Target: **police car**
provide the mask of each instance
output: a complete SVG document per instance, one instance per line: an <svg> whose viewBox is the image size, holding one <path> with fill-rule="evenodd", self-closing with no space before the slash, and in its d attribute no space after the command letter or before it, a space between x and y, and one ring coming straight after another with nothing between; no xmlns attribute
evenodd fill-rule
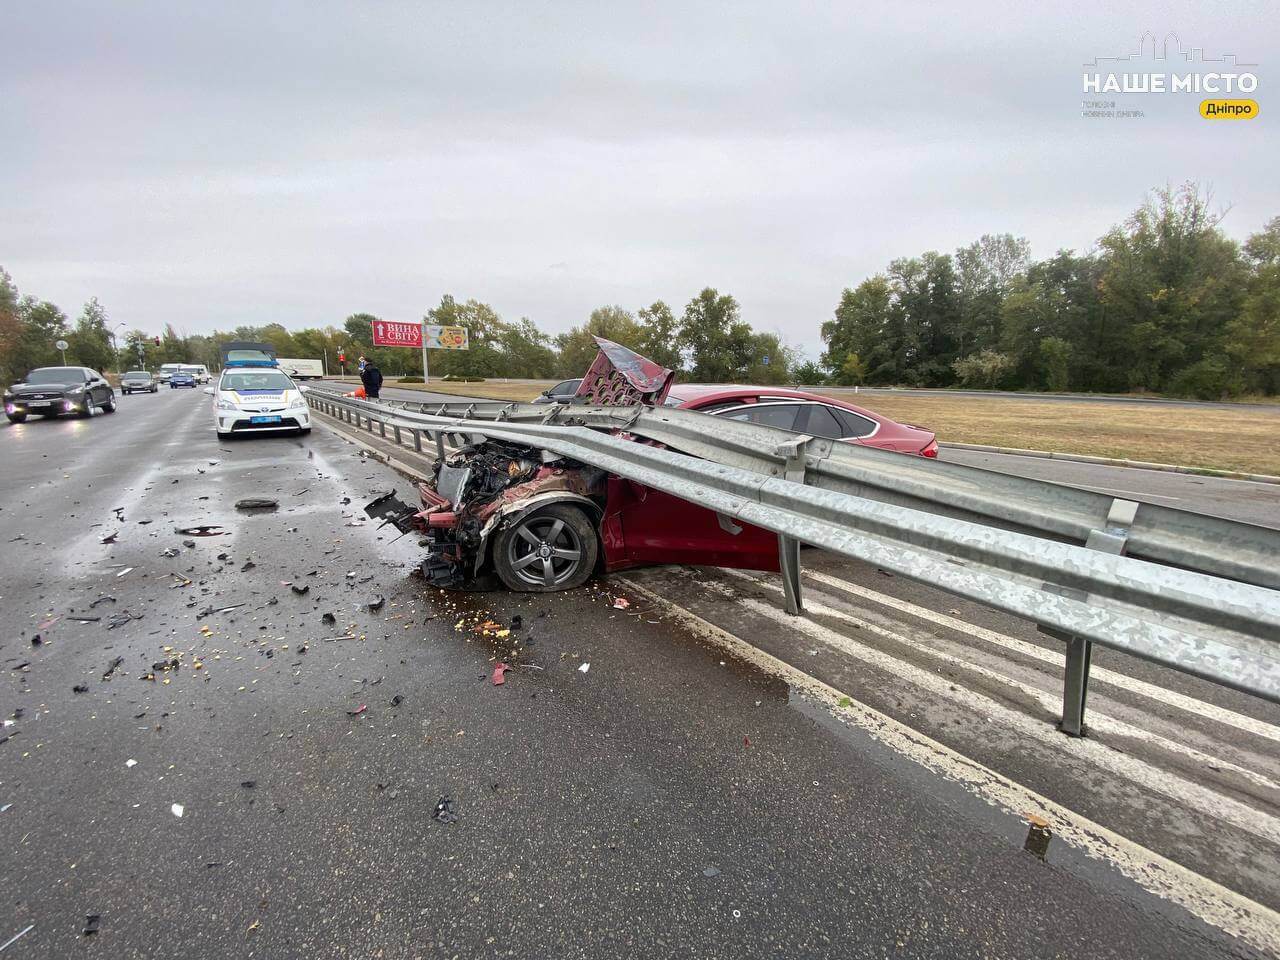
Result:
<svg viewBox="0 0 1280 960"><path fill-rule="evenodd" d="M214 397L213 411L218 438L247 433L290 431L300 434L310 433L309 409L302 394L309 388L299 386L278 367L274 351L268 344L234 341L226 344L221 350L223 367L216 386L206 387L204 391Z"/></svg>

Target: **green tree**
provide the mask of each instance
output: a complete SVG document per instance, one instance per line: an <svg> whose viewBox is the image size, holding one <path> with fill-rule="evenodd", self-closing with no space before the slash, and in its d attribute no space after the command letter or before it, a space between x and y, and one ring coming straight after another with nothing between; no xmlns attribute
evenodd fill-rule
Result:
<svg viewBox="0 0 1280 960"><path fill-rule="evenodd" d="M107 313L95 297L86 303L68 339L70 345L69 360L73 358L76 363L104 372L114 364L114 354L111 345Z"/></svg>
<svg viewBox="0 0 1280 960"><path fill-rule="evenodd" d="M638 352L649 359L669 369L680 371L683 361L678 341L679 323L668 305L663 300L657 300L649 306L641 309L638 313L641 330Z"/></svg>
<svg viewBox="0 0 1280 960"><path fill-rule="evenodd" d="M822 366L814 361L806 361L795 366L792 371L792 382L799 385L821 385L827 383L827 375Z"/></svg>
<svg viewBox="0 0 1280 960"><path fill-rule="evenodd" d="M860 385L866 380L866 372L864 364L857 353L852 351L847 353L836 375L836 379L839 384L847 386L855 386Z"/></svg>
<svg viewBox="0 0 1280 960"><path fill-rule="evenodd" d="M1050 336L1041 340L1039 346L1046 388L1051 391L1061 392L1069 389L1072 348L1069 342L1059 336Z"/></svg>
<svg viewBox="0 0 1280 960"><path fill-rule="evenodd" d="M989 349L985 349L970 356L953 361L954 372L961 383L967 386L995 389L1013 366L1012 360L1004 354Z"/></svg>
<svg viewBox="0 0 1280 960"><path fill-rule="evenodd" d="M727 382L743 376L750 365L756 350L750 327L739 319L739 306L734 298L707 287L685 305L678 340L679 347L688 350L691 363L690 373L693 380L707 382Z"/></svg>
<svg viewBox="0 0 1280 960"><path fill-rule="evenodd" d="M895 382L897 378L895 335L900 335L890 284L886 275L877 275L863 281L855 288L843 291L833 319L822 324L821 334L826 346L820 362L831 374L842 382L847 382L846 361L851 354L857 357L857 383L867 378L870 370L875 372L875 382Z"/></svg>
<svg viewBox="0 0 1280 960"><path fill-rule="evenodd" d="M1232 369L1237 372L1237 388L1242 391L1253 391L1271 394L1280 393L1280 216L1271 220L1262 231L1251 236L1246 243L1245 250L1253 265L1253 271L1239 315L1228 322L1225 332L1225 355L1230 358Z"/></svg>

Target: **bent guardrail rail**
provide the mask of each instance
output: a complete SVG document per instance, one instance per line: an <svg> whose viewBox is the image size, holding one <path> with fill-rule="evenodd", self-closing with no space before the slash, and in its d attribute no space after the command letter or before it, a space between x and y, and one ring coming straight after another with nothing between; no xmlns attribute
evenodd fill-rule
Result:
<svg viewBox="0 0 1280 960"><path fill-rule="evenodd" d="M308 401L323 412L369 428L413 431L418 449L424 432L442 449L445 435L483 436L536 446L589 464L778 534L788 611L801 612L798 543L810 543L1027 619L1067 642L1062 729L1081 736L1091 647L1094 642L1280 703L1280 592L1270 587L1123 555L1146 505L1102 496L1107 511L1095 522L1079 515L1066 524L1060 515L1041 525L1048 535L1079 536L1085 523L1094 522L1081 546L894 502L884 492L901 462L916 459L675 410L507 405L432 405L440 414L312 391ZM1206 536L1193 521L1171 531L1160 526L1163 508L1143 526L1143 549L1182 556L1195 536ZM1012 525L1028 525L1021 505L992 506L981 482L969 481L971 504ZM933 504L949 495L958 475L948 468L940 489L926 489L928 477L906 470L900 475L918 486L908 496ZM1018 488L1049 487L1040 500L1074 503L1057 485L1025 480ZM1212 538L1237 524L1177 511L1206 522ZM863 475L885 460L890 479L872 482ZM1251 549L1264 554L1278 542L1260 534ZM865 488L883 493L879 500L849 492ZM1096 510L1096 502L1081 500L1072 509ZM658 440L660 446L617 435ZM718 454L703 457L691 445Z"/></svg>

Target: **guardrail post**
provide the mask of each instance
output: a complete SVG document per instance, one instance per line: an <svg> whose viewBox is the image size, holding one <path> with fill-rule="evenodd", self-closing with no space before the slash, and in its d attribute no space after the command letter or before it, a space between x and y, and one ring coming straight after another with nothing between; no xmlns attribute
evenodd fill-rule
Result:
<svg viewBox="0 0 1280 960"><path fill-rule="evenodd" d="M379 432L382 437L386 437L386 426L385 421L380 419L378 422L379 428Z"/></svg>
<svg viewBox="0 0 1280 960"><path fill-rule="evenodd" d="M437 458L442 461L443 461L445 457L444 436L443 431L435 431L435 440L437 451Z"/></svg>
<svg viewBox="0 0 1280 960"><path fill-rule="evenodd" d="M1059 636L1066 641L1062 721L1059 728L1070 737L1086 737L1085 713L1093 642L1075 635L1062 635L1052 631L1044 631ZM1127 542L1129 530L1134 521L1139 504L1133 501L1114 499L1107 516L1105 529L1091 531L1086 541L1085 548L1115 555L1123 555Z"/></svg>
<svg viewBox="0 0 1280 960"><path fill-rule="evenodd" d="M794 538L778 535L779 566L784 588L784 609L789 615L800 615L803 611L803 601L801 586L800 542ZM805 460L807 444L811 437L803 435L775 447L775 454L785 457L784 476L786 480L803 484L805 480L806 465Z"/></svg>
<svg viewBox="0 0 1280 960"><path fill-rule="evenodd" d="M413 446L415 451L420 453L422 449L421 431L417 429L413 429L411 432L413 440Z"/></svg>
<svg viewBox="0 0 1280 960"><path fill-rule="evenodd" d="M393 439L397 446L401 445L401 428L396 424L393 428Z"/></svg>

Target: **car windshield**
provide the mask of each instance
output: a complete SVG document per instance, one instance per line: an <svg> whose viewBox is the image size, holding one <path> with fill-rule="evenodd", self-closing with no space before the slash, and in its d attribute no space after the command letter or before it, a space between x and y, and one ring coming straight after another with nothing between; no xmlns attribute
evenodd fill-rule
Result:
<svg viewBox="0 0 1280 960"><path fill-rule="evenodd" d="M26 383L39 384L77 384L85 382L85 374L82 368L56 367L44 368L31 371L26 378Z"/></svg>
<svg viewBox="0 0 1280 960"><path fill-rule="evenodd" d="M276 370L230 372L224 375L220 389L241 392L259 390L279 391L293 388L292 382L288 377Z"/></svg>
<svg viewBox="0 0 1280 960"><path fill-rule="evenodd" d="M150 373L143 371L128 371L123 376L128 379L146 379L151 377Z"/></svg>

